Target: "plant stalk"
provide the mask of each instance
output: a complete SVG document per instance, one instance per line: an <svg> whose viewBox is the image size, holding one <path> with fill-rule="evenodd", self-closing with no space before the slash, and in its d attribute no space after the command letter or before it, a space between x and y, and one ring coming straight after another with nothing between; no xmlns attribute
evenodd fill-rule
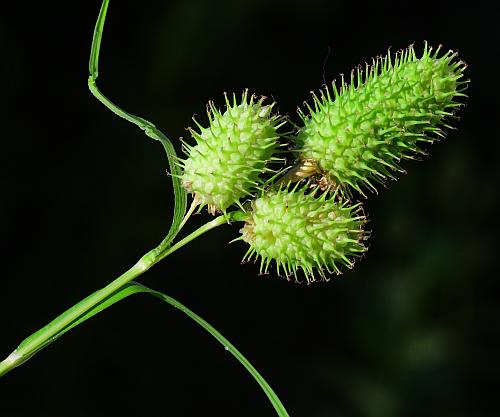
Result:
<svg viewBox="0 0 500 417"><path fill-rule="evenodd" d="M161 260L168 256L185 245L206 232L227 222L232 218L237 218L240 212L234 212L224 216L220 216L202 226L172 246L165 249L162 244L156 248L150 251L140 258L138 262L127 271L103 288L93 293L63 313L51 322L27 338L4 360L0 364L0 377L26 361L39 351L63 334L67 328L80 319L92 309L128 283L141 275Z"/></svg>

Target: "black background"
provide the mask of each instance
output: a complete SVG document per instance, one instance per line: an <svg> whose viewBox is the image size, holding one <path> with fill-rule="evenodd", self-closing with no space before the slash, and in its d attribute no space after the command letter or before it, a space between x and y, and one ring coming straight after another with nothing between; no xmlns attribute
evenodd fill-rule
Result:
<svg viewBox="0 0 500 417"><path fill-rule="evenodd" d="M370 3L335 2L324 0L292 1L152 1L110 3L101 55L99 85L105 94L124 108L156 123L177 145L195 113L204 122L205 105L210 98L222 107L224 91L240 93L244 88L274 98L281 113L298 122L296 108L326 82L392 47L393 52L414 42L420 52L424 40L457 50L469 66L466 76L471 79L467 102L447 139L432 146L425 162L405 162L408 173L366 202L373 232L368 254L354 269L324 284L298 285L272 275L258 276L256 266L238 264L246 249L244 243L226 244L237 235L239 225L225 226L204 236L155 267L140 280L180 300L214 325L247 356L278 394L292 416L390 417L395 416L497 416L494 393L500 373L497 243L499 158L498 117L498 13L476 2L460 8L455 2ZM105 285L163 238L172 213L172 195L162 147L100 105L87 91L87 65L93 27L100 5L97 0L56 5L46 2L28 2L2 9L0 30L2 90L1 180L1 234L0 351L6 357L22 339L92 291ZM135 295L70 333L0 381L0 415L8 417L41 416L273 416L273 409L255 381L213 338L178 311L153 298ZM186 228L190 231L210 217L200 213Z"/></svg>

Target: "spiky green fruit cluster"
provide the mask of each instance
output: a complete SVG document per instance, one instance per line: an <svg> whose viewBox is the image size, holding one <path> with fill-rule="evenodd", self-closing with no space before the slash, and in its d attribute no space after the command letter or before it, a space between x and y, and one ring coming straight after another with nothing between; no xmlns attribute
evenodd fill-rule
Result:
<svg viewBox="0 0 500 417"><path fill-rule="evenodd" d="M369 236L364 230L366 219L359 203L354 205L339 201L336 196L325 192L318 196L318 188L309 193L305 193L307 186L298 189L296 185L293 189L289 187L264 193L252 203L252 209L249 213L245 224L241 231L241 239L249 243L250 247L242 261L260 257L260 272L265 274L273 260L276 266L278 275L282 269L287 278L294 274L296 281L298 271L302 269L308 282L314 281L315 270L323 279L327 279L325 272L340 274L342 265L352 268L354 264L354 259L366 251L363 241Z"/></svg>
<svg viewBox="0 0 500 417"><path fill-rule="evenodd" d="M299 111L304 123L296 138L301 162L299 176L317 175L320 185L331 188L339 188L349 193L350 189L355 189L363 195L366 188L376 192L376 183L383 184L387 177L394 178L394 171L404 172L398 163L403 159L412 159L425 152L418 146L422 142L432 142L443 135L443 127L448 127L446 118L452 116L455 109L462 105L455 100L463 94L467 81L461 80L466 64L456 59L457 54L450 51L439 57L440 47L434 52L426 43L423 54L419 59L412 46L397 54L393 60L390 53L374 61L370 68L367 64L364 74L359 67L356 75L352 71L350 86L342 79L340 89L333 83L332 94L327 87L319 97L313 94L314 110L306 104L310 113L309 117Z"/></svg>
<svg viewBox="0 0 500 417"><path fill-rule="evenodd" d="M194 147L184 143L187 159L180 162L183 168L182 183L186 190L194 195L194 199L202 206L207 205L210 213L223 212L233 204L241 205L240 200L254 192L262 182L260 175L271 170L267 165L269 161L276 159L273 155L278 147L278 129L284 123L282 118L272 114L273 103L269 105L264 105L264 97L258 98L245 91L239 104L234 96L231 104L226 96L227 110L223 113L210 102L207 111L210 125L205 129L193 119L199 128L199 132L190 129L190 133L197 143Z"/></svg>

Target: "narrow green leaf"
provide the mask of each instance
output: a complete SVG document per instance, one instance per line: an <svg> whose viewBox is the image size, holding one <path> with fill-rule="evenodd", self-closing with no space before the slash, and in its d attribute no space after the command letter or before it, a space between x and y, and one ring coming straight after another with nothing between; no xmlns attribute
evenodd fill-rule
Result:
<svg viewBox="0 0 500 417"><path fill-rule="evenodd" d="M141 287L146 292L166 302L180 310L196 322L207 331L224 346L225 350L231 353L247 370L257 382L266 395L273 406L279 417L290 417L284 406L276 394L266 381L252 365L225 337L206 321L179 302L166 294L153 290L139 283L133 282L132 284Z"/></svg>
<svg viewBox="0 0 500 417"><path fill-rule="evenodd" d="M107 9L109 4L109 0L103 0L96 24L94 30L91 52L89 63L89 73L93 75L96 79L98 76L98 67L100 47L104 24L107 12Z"/></svg>
<svg viewBox="0 0 500 417"><path fill-rule="evenodd" d="M88 85L90 90L95 97L110 110L117 115L134 124L144 131L146 135L161 142L167 155L168 161L174 192L175 202L173 220L169 231L159 247L160 252L166 249L174 239L179 230L180 225L187 208L187 194L181 184L180 178L181 170L176 162L177 158L174 146L170 140L152 123L138 116L133 115L125 111L106 97L98 88L96 82L98 75L99 56L106 15L109 3L109 0L103 0L98 18L95 26L89 62L89 69L90 75L88 81Z"/></svg>
<svg viewBox="0 0 500 417"><path fill-rule="evenodd" d="M212 326L202 318L175 299L161 292L153 290L139 283L132 281L104 300L74 322L69 325L52 338L44 345L39 348L34 354L49 345L70 330L126 297L139 293L146 293L158 298L183 312L207 331L218 341L223 345L225 349L233 355L247 370L257 382L265 393L271 403L280 417L290 417L284 406L274 391L260 374L244 356L219 332ZM36 335L36 333L23 341L18 349L22 348L26 344ZM79 303L72 308L78 308Z"/></svg>

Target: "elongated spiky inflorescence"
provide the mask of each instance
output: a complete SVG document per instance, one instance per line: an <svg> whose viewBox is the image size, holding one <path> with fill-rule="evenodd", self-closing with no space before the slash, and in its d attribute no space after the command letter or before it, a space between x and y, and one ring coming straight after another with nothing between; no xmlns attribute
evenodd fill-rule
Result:
<svg viewBox="0 0 500 417"><path fill-rule="evenodd" d="M252 209L249 213L245 224L241 231L242 235L239 239L247 242L250 246L243 260L261 257L260 272L265 274L273 260L279 275L282 270L287 278L293 275L298 282L298 271L302 270L308 282L315 281L315 271L323 279L327 279L326 273L340 274L342 265L352 269L355 258L367 251L363 243L367 239L369 234L363 230L366 220L360 204L350 205L345 201L339 201L338 196L326 193L318 194L318 188L309 193L305 193L307 186L298 188L298 183L294 188L288 187L264 193L252 203Z"/></svg>
<svg viewBox="0 0 500 417"><path fill-rule="evenodd" d="M377 192L376 183L384 184L387 177L393 178L396 171L404 172L398 163L403 159L414 159L425 152L418 146L424 142L431 142L444 135L443 128L450 127L446 119L453 116L454 112L462 104L455 100L462 95L468 81L462 80L465 64L457 58L457 53L449 51L440 56L440 46L434 51L425 44L423 55L418 58L412 45L391 58L391 53L374 61L372 66L367 65L364 74L361 68L351 74L350 86L342 79L339 89L334 82L332 90L325 88L318 97L313 94L314 109L305 103L310 112L308 116L299 111L304 123L296 138L298 154L300 158L299 177L315 176L324 188L339 189L349 195L352 188L364 195L364 188Z"/></svg>
<svg viewBox="0 0 500 417"><path fill-rule="evenodd" d="M186 190L194 195L194 199L202 206L207 205L210 213L223 212L233 204L241 205L239 200L253 193L262 182L260 175L271 170L267 165L270 161L279 159L272 156L278 148L278 128L284 124L283 118L272 114L273 103L269 105L264 104L264 97L258 98L245 91L239 104L234 96L231 104L226 96L227 109L223 114L210 101L207 111L210 124L209 128L204 128L194 120L200 130L199 132L189 129L191 134L197 143L194 147L184 143L188 158L180 163L183 168L182 183Z"/></svg>

